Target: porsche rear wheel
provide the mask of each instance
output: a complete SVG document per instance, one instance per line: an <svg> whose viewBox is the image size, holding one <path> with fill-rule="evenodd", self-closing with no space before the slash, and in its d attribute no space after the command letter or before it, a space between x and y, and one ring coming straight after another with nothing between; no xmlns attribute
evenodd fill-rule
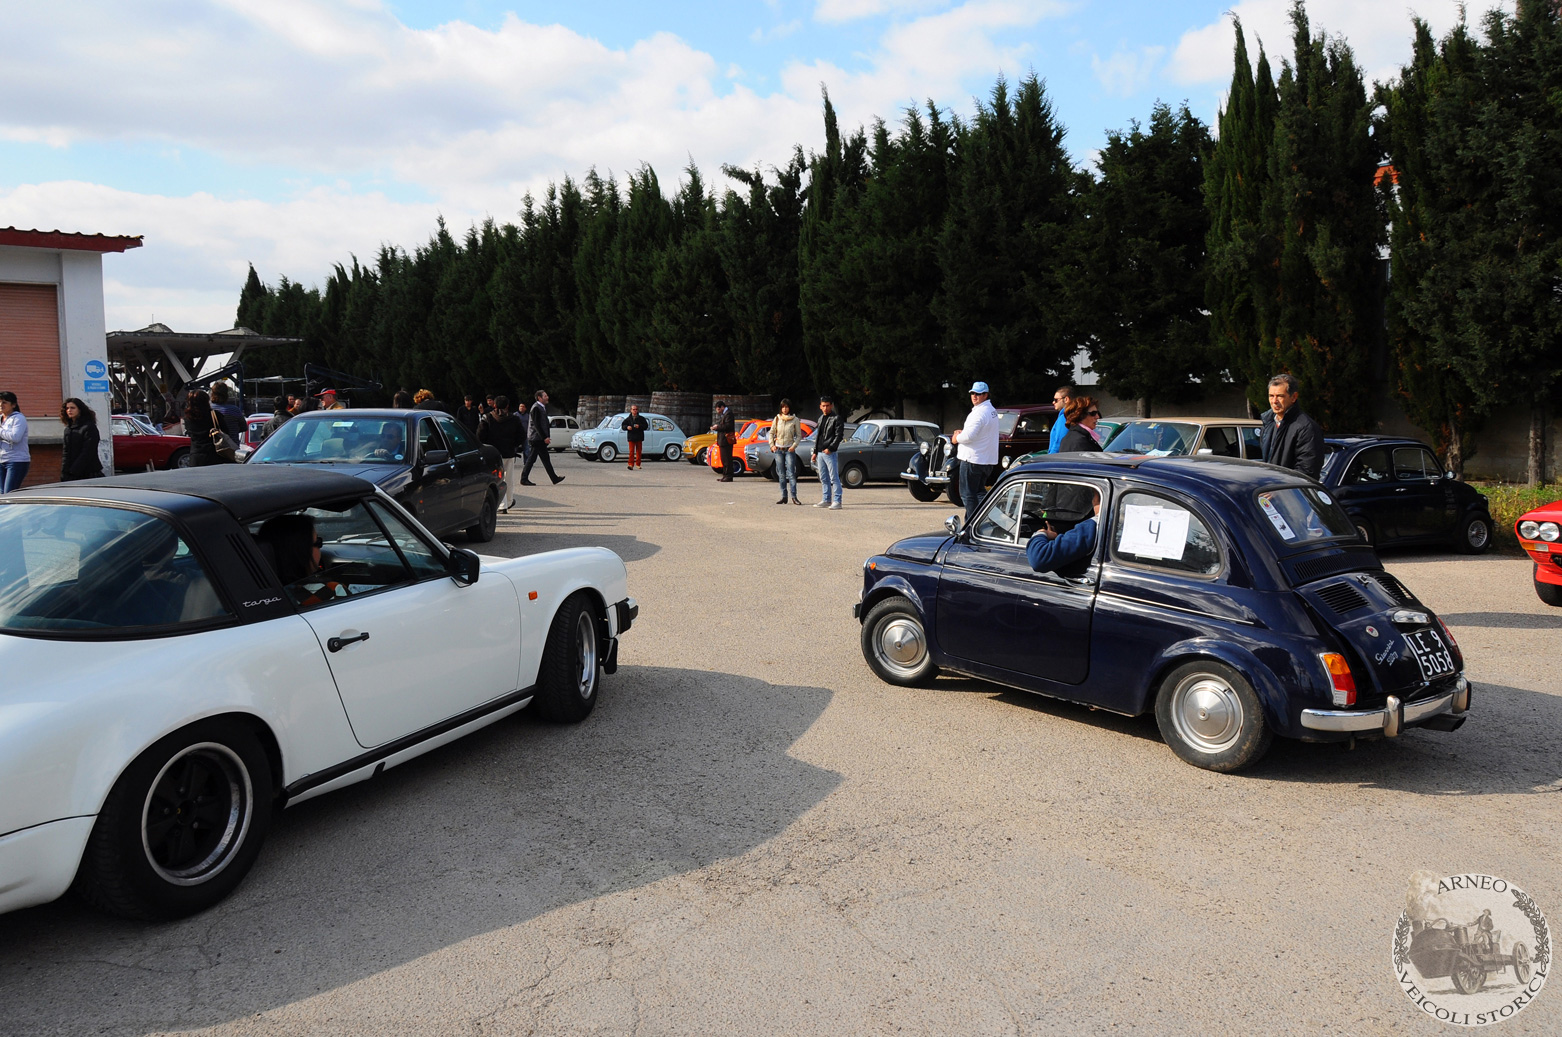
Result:
<svg viewBox="0 0 1562 1037"><path fill-rule="evenodd" d="M151 920L178 918L204 910L222 900L238 885L255 861L268 829L275 792L270 762L254 732L241 721L218 719L201 722L161 739L135 759L112 788L93 827L72 889L83 899L102 910L128 917Z"/></svg>
<svg viewBox="0 0 1562 1037"><path fill-rule="evenodd" d="M861 635L861 646L866 661L875 674L888 683L904 686L924 685L936 675L936 667L930 652L926 632L919 614L907 599L896 594L873 605L864 620Z"/></svg>
<svg viewBox="0 0 1562 1037"><path fill-rule="evenodd" d="M1233 668L1211 660L1198 660L1175 668L1161 683L1155 706L1156 719L1164 740L1181 759L1196 766L1220 772L1236 771L1258 760L1267 750L1273 737L1264 719L1262 706L1251 684Z"/></svg>
<svg viewBox="0 0 1562 1037"><path fill-rule="evenodd" d="M595 706L601 670L600 666L598 620L590 596L583 592L578 592L565 600L554 617L545 645L532 709L546 720L565 723L577 723L586 718Z"/></svg>

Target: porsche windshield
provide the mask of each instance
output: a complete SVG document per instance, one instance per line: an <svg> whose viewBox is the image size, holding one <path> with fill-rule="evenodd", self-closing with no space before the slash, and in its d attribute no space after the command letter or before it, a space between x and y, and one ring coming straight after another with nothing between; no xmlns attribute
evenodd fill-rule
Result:
<svg viewBox="0 0 1562 1037"><path fill-rule="evenodd" d="M398 418L372 417L334 417L313 418L300 416L287 421L256 450L249 463L314 463L403 465L411 463L407 447L405 422Z"/></svg>
<svg viewBox="0 0 1562 1037"><path fill-rule="evenodd" d="M134 511L102 506L19 503L0 505L0 632L76 636L129 636L218 619L228 614L200 564L168 521Z"/></svg>

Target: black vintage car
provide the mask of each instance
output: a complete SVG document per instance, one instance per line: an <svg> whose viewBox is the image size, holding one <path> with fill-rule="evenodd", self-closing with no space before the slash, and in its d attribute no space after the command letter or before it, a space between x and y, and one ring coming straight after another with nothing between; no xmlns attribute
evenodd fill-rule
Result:
<svg viewBox="0 0 1562 1037"><path fill-rule="evenodd" d="M309 412L290 419L249 456L247 463L317 466L365 479L379 486L439 537L463 530L470 541L490 541L496 529L498 504L504 491L502 458L495 447L481 444L449 414L431 410L352 409Z"/></svg>
<svg viewBox="0 0 1562 1037"><path fill-rule="evenodd" d="M1446 472L1431 449L1415 439L1384 436L1356 436L1326 439L1326 458L1320 481L1335 495L1365 541L1378 546L1405 544L1446 544L1468 553L1481 553L1491 545L1494 525L1484 495Z"/></svg>

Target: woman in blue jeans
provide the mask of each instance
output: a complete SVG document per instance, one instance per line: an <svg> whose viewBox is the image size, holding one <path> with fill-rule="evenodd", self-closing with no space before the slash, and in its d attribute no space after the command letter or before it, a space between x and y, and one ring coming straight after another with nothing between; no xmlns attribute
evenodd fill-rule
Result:
<svg viewBox="0 0 1562 1037"><path fill-rule="evenodd" d="M30 468L30 454L28 446L28 427L26 419L20 412L16 395L8 391L0 391L0 493L8 493L20 487Z"/></svg>

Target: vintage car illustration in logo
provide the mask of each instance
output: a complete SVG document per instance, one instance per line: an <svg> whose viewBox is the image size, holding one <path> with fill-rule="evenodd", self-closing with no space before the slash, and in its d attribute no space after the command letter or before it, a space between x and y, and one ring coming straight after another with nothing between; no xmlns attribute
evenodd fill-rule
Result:
<svg viewBox="0 0 1562 1037"><path fill-rule="evenodd" d="M1422 870L1411 877L1406 906L1395 929L1393 956L1396 977L1402 989L1419 1010L1443 1022L1466 1026L1486 1025L1510 1018L1529 1004L1545 984L1551 958L1548 925L1538 906L1524 891L1501 878L1475 874L1440 877Z"/></svg>

